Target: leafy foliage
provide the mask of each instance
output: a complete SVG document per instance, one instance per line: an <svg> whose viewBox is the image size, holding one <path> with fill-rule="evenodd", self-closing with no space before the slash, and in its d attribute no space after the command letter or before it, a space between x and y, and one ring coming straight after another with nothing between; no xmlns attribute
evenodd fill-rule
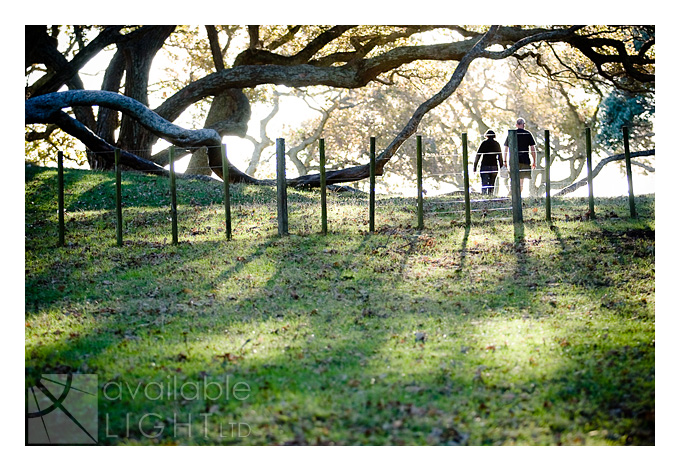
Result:
<svg viewBox="0 0 680 471"><path fill-rule="evenodd" d="M605 148L613 152L621 151L622 147L621 128L627 126L634 136L643 136L646 142L653 141L651 134L653 127L653 120L655 112L655 101L653 95L632 94L617 90L613 90L603 101L599 111L601 125L598 139Z"/></svg>

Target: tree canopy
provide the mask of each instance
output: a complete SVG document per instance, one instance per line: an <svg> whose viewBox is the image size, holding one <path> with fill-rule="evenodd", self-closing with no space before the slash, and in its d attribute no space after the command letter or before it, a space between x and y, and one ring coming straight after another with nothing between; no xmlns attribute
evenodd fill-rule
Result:
<svg viewBox="0 0 680 471"><path fill-rule="evenodd" d="M570 93L569 86L578 83L602 97L646 97L653 95L655 78L655 31L653 26L349 26L208 26L200 27L158 26L26 26L26 121L28 142L48 140L58 128L86 144L90 168L111 168L113 160L112 148L122 148L125 166L148 172L162 172L168 160L167 150L154 154L151 149L160 137L183 149L207 148L202 158L222 178L219 144L223 136L245 137L253 103L276 98L264 92L269 85L282 85L304 90L319 86L334 91L334 98L319 114L351 109L358 100L352 91L379 91L380 96L400 101L401 107L382 122L367 125L388 127L393 136L377 157L378 175L434 108L445 106L464 111L470 122L481 129L489 123L484 110L499 103L479 98L491 78L475 85L462 82L474 63L483 61L487 68L510 61L516 76L539 77L551 83L555 96L562 95L560 117L576 131L598 114L585 115ZM107 50L114 50L99 90L85 90L80 74L86 62ZM172 79L160 85L150 80L154 59L162 49L176 55L178 66ZM327 172L329 184L355 181L368 177L368 165L357 164ZM206 107L202 129L190 130L173 124L184 112L198 105ZM318 174L303 172L289 184L318 186ZM230 165L231 180L258 183L256 178ZM507 113L520 114L522 100L506 101ZM440 68L428 76L432 64L450 66L444 79ZM515 94L523 95L521 79ZM604 101L611 110L614 98ZM154 91L162 86L161 99Z"/></svg>

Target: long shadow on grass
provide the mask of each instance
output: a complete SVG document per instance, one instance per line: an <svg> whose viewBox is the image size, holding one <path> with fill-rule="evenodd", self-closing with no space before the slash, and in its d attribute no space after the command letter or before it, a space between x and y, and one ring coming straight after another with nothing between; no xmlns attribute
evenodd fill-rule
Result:
<svg viewBox="0 0 680 471"><path fill-rule="evenodd" d="M329 250L329 238L269 239L252 248L232 267L216 271L204 288L192 283L193 291L175 299L187 309L159 312L153 304L148 312L102 313L93 328L74 339L61 339L36 348L26 361L35 366L82 370L84 363L102 376L101 381L116 381L132 388L179 381L180 386L204 380L211 384L239 381L249 386L247 400L202 397L154 399L147 394L132 398L130 393L101 401L101 412L108 422L103 442L286 444L486 444L514 442L558 443L586 435L589 427L612 426L607 414L630 420L650 412L644 408L634 411L621 395L633 389L612 379L617 370L605 362L620 356L629 359L643 358L646 352L621 349L597 358L591 366L568 361L546 373L540 369L506 378L502 346L489 349L482 331L489 318L457 307L462 295L449 300L416 292L395 292L391 287L401 278L397 272L383 277L362 268L373 249L370 236ZM245 296L206 303L221 283L247 272L246 267L265 258L274 268L255 287L242 280ZM248 437L221 433L212 421L248 424ZM517 270L506 283L539 266L528 254L520 253ZM179 258L185 266L201 259L203 250L215 250L215 244L208 244ZM143 434L159 430L150 422L139 423L150 412L164 425L164 433L151 439ZM642 425L634 442L649 443L649 426ZM482 305L483 293L467 295L466 306ZM177 422L193 424L193 436L187 436L187 426L178 431L172 425ZM532 319L516 321L521 325L547 313L541 308L528 314ZM313 292L326 279L330 290ZM173 258L162 263L166 269L180 261ZM211 421L206 428L203 414L210 414ZM415 333L421 331L428 335L420 339ZM510 309L517 301L513 300L504 305Z"/></svg>
<svg viewBox="0 0 680 471"><path fill-rule="evenodd" d="M555 443L563 443L564 436L570 437L564 443L585 443L587 438L574 430L590 430L589 435L616 444L654 444L654 354L653 337L646 336L645 328L631 337L630 331L638 327L614 324L605 326L605 334L592 324L601 325L591 311L601 308L600 315L611 316L623 322L647 317L645 300L641 303L619 299L626 296L626 287L613 277L611 267L627 252L644 257L633 243L628 246L619 242L628 234L609 230L610 222L602 218L596 224L602 228L601 241L582 241L576 234L564 239L559 228L552 228L560 247L559 256L548 261L529 256L534 240L528 240L516 250L517 268L514 277L515 297L529 299L525 320L534 321L538 331L529 335L542 336L542 344L535 342L537 352L548 349L560 351L561 361L547 374L539 374L540 352L524 360L537 367L537 374L529 376L531 384L541 384L532 392L544 398L544 404L537 412L550 416L553 409L556 413L553 419L542 423L553 433ZM565 306L555 293L563 283L581 293L584 300L602 300L601 306L591 304L580 306L572 302ZM565 317L587 311L583 324L553 325L548 334L542 328L554 318ZM590 244L598 248L597 254L589 251L584 258L582 253ZM641 238L649 237L643 229ZM540 274L550 274L541 279Z"/></svg>
<svg viewBox="0 0 680 471"><path fill-rule="evenodd" d="M100 398L100 417L108 419L99 436L104 443L323 444L437 444L570 443L594 431L625 441L624 429L633 443L653 443L653 409L649 412L649 373L642 373L653 353L647 348L621 345L591 350L583 342L569 346L569 333L559 326L547 326L542 340L536 329L565 310L557 296L555 306L544 300L558 279L570 279L569 264L534 258L531 238L520 251L512 243L505 248L515 259L514 269L499 279L483 281L486 289L436 289L404 279L404 269L414 251L400 253L401 270L383 270L378 246L405 242L380 236L313 236L264 239L251 246L211 241L170 247L151 247L143 254L117 250L117 259L99 273L94 283L108 282L104 296L85 279L53 285L53 296L43 303L58 310L69 303L63 297L97 298L97 306L88 308L76 336L52 333L27 349L26 366L98 373L102 384L113 380L130 387L125 394ZM225 384L220 395L204 393L156 397L145 388L153 384L175 384ZM483 254L467 252L468 231L461 248L461 276L447 283L452 287L488 264L475 259ZM540 366L541 356L531 348L564 349L575 349L547 369ZM521 338L534 339L513 347L499 343L499 328L520 329ZM80 268L55 261L50 272L61 270L59 280L68 280ZM214 251L223 251L223 265L207 266L202 260ZM30 315L28 298L50 284L53 275L41 274L44 285L27 289L27 311ZM234 434L228 424L247 424L249 435ZM236 381L248 386L248 394L233 398ZM585 297L596 292L594 284L579 286ZM125 311L117 310L117 301L126 296ZM629 365L628 373L618 374L621 361ZM232 396L226 398L227 380L231 380ZM499 284L505 291L489 299ZM131 397L138 384L145 393ZM151 412L155 421L139 422Z"/></svg>
<svg viewBox="0 0 680 471"><path fill-rule="evenodd" d="M459 269L459 273L462 274L464 268L467 251L467 245L469 237L471 227L468 225L466 225L464 235L461 243L460 256Z"/></svg>
<svg viewBox="0 0 680 471"><path fill-rule="evenodd" d="M461 339L460 350L452 354L447 350L440 362L423 369L407 364L390 373L382 363L395 361L386 358L384 347L407 345L406 351L425 347L411 329L437 324L433 317L462 314L453 302L440 308L423 306L420 300L430 303L433 298L416 294L390 292L385 279L379 282L371 292L371 297L400 297L402 312L391 312L386 298L379 301L386 309L372 308L360 291L372 285L366 277L351 291L352 283L339 291L357 293L334 302L306 305L301 314L316 335L347 330L355 334L350 342L337 350L329 344L326 351L316 352L311 362L307 362L304 350L295 358L268 358L267 365L277 365L277 371L291 375L296 368L312 368L325 374L323 363L337 353L345 357L349 352L360 352L359 368L351 361L343 367L338 380L331 375L316 386L297 384L288 390L301 404L316 403L317 397L334 389L336 398L352 395L348 410L361 412L340 414L342 429L352 431L350 441L378 443L396 443L413 441L459 443L472 438L474 443L502 443L519 437L478 428L476 420L511 429L521 426L525 442L531 442L533 436L540 443L580 443L588 430L608 430L602 438L620 442L647 443L653 438L653 416L651 429L648 404L627 400L626 395L631 392L649 395L644 386L645 372L632 387L618 377L619 364L606 362L626 353L628 349L592 353L593 364L584 364L578 361L565 361L546 372L539 367L511 381L501 379L491 386L481 373L490 362L488 356L496 353L496 346L485 345L482 337L473 340ZM508 280L515 284L517 301L509 301L508 307L517 303L524 304L530 318L517 321L531 323L533 318L547 315L541 300L533 300L542 280L530 281L516 287L517 279L525 279L540 266L523 246L517 253L517 269ZM278 430L291 442L312 442L313 433L299 434L322 426L326 419L316 423L311 413L298 415L299 430ZM477 356L462 375L452 371L451 364L470 352L471 348ZM637 374L645 368L649 352L637 349ZM320 247L310 246L300 254L304 260L318 252ZM322 313L330 311L330 316L321 314L321 320L304 314L316 310ZM524 359L530 370L538 360L530 356ZM530 420L519 413L524 408L531 408ZM470 304L481 304L482 295L474 296ZM387 331L380 325L389 321L393 330ZM277 435L270 431L268 439L276 441ZM284 272L288 264L282 261L280 270ZM401 429L404 423L410 423L408 430ZM348 250L356 256L360 251Z"/></svg>

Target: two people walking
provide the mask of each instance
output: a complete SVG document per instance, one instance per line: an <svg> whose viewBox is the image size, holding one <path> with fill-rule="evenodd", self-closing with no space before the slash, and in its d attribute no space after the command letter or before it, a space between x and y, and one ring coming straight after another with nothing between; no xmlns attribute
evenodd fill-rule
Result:
<svg viewBox="0 0 680 471"><path fill-rule="evenodd" d="M482 183L482 194L492 194L494 189L499 169L508 167L509 148L508 137L505 141L502 150L500 145L495 139L496 135L491 129L484 134L485 138L477 151L472 171L477 172L477 167L481 159L480 172ZM536 143L533 136L525 127L526 121L522 118L518 118L516 122L520 178L520 191L522 191L524 179L531 179L531 170L536 168Z"/></svg>

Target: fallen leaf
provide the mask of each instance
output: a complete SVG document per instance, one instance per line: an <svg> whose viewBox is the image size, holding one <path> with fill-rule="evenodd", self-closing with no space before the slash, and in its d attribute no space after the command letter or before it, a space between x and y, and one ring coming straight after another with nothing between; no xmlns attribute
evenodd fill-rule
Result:
<svg viewBox="0 0 680 471"><path fill-rule="evenodd" d="M243 358L242 356L239 356L229 352L219 355L215 355L216 360L217 359L221 359L230 362L235 362Z"/></svg>

